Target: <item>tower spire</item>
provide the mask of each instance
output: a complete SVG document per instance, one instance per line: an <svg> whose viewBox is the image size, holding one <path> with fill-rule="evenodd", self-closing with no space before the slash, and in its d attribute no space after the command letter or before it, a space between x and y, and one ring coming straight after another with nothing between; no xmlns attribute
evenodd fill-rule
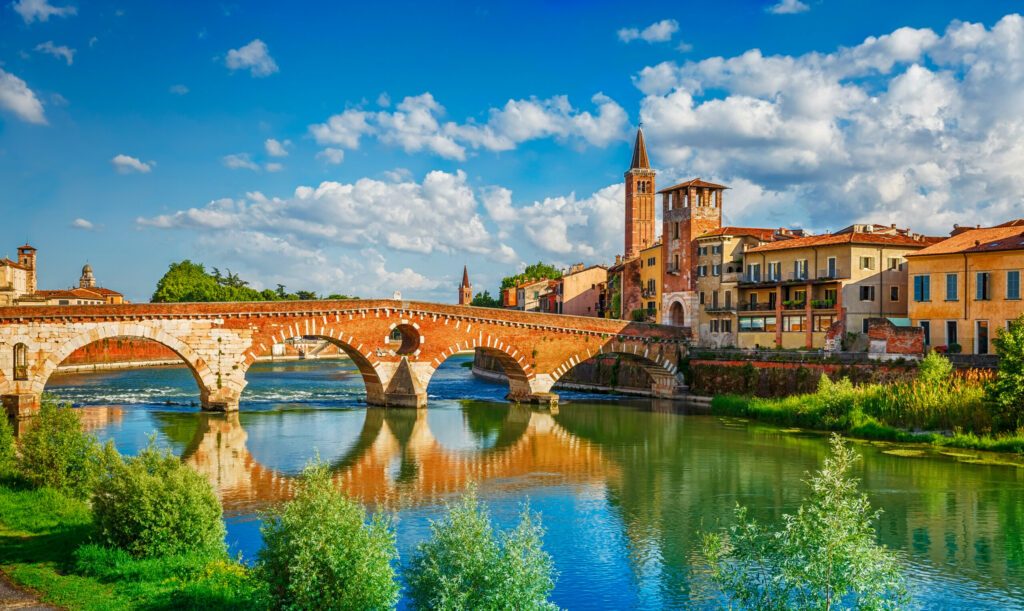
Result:
<svg viewBox="0 0 1024 611"><path fill-rule="evenodd" d="M470 305L473 299L472 290L468 275L468 268L464 264L463 276L461 285L459 287L459 299L458 301L459 305Z"/></svg>
<svg viewBox="0 0 1024 611"><path fill-rule="evenodd" d="M468 274L468 270L467 266L464 265L464 269L462 282L462 286L465 287L471 286L470 285Z"/></svg>
<svg viewBox="0 0 1024 611"><path fill-rule="evenodd" d="M642 127L638 127L634 147L633 155L630 169L650 169L650 165L649 161Z"/></svg>

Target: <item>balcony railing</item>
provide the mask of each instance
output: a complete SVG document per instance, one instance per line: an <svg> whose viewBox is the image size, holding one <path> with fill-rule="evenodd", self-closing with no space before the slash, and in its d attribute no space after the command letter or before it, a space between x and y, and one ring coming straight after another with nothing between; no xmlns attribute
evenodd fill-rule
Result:
<svg viewBox="0 0 1024 611"><path fill-rule="evenodd" d="M749 273L740 275L738 281L743 284L773 284L795 282L815 282L846 279L850 278L849 273L837 269L832 271L831 273L827 270L819 270L817 276L811 277L807 274L802 273L790 272L786 274L772 275L764 274L752 277Z"/></svg>
<svg viewBox="0 0 1024 611"><path fill-rule="evenodd" d="M767 302L765 303L745 303L741 304L740 309L742 311L756 311L760 312L769 311L773 311L776 309L774 303Z"/></svg>
<svg viewBox="0 0 1024 611"><path fill-rule="evenodd" d="M709 313L719 313L736 312L736 306L729 304L731 305L709 305L705 307L705 311Z"/></svg>

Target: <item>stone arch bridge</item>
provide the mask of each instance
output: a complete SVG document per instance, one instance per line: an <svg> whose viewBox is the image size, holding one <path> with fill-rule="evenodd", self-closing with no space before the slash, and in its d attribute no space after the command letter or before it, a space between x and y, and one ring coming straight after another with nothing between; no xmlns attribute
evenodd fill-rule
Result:
<svg viewBox="0 0 1024 611"><path fill-rule="evenodd" d="M365 381L368 404L382 406L425 407L426 389L432 374L447 358L460 351L480 349L498 358L509 380L509 400L520 402L552 403L558 400L550 391L553 384L575 365L599 353L622 353L637 359L651 375L653 395L668 398L685 386L676 365L686 350L687 329L593 318L394 300L317 301L14 307L0 308L0 395L10 414L33 412L50 375L76 349L107 338L129 337L153 340L176 352L195 377L204 410L235 411L246 382L245 373L259 355L268 354L274 344L298 336L321 338L338 346L353 360Z"/></svg>

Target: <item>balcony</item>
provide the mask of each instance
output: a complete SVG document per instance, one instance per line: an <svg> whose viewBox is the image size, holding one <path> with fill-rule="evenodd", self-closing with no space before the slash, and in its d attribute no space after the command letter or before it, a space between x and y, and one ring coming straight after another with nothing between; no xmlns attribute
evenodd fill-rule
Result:
<svg viewBox="0 0 1024 611"><path fill-rule="evenodd" d="M770 302L764 303L747 303L741 304L740 309L742 311L767 312L771 312L775 311L775 304Z"/></svg>
<svg viewBox="0 0 1024 611"><path fill-rule="evenodd" d="M739 275L738 280L739 284L749 286L758 285L762 286L794 283L798 284L803 283L814 283L831 282L850 278L850 273L839 270L832 270L831 275L828 270L819 270L818 275L812 278L802 273L796 273L792 272L775 276L765 275L754 277L747 275Z"/></svg>
<svg viewBox="0 0 1024 611"><path fill-rule="evenodd" d="M729 304L731 305L706 305L704 309L708 313L731 313L736 311L736 306Z"/></svg>
<svg viewBox="0 0 1024 611"><path fill-rule="evenodd" d="M835 302L830 299L825 300L811 300L812 309L817 310L835 310L836 306Z"/></svg>

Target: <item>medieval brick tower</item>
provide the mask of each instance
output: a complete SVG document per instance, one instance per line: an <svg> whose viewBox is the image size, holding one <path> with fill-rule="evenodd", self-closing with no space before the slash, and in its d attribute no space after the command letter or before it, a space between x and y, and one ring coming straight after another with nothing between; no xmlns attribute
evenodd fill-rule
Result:
<svg viewBox="0 0 1024 611"><path fill-rule="evenodd" d="M27 243L18 248L18 263L27 271L26 286L26 293L31 295L37 291L36 258L36 249Z"/></svg>
<svg viewBox="0 0 1024 611"><path fill-rule="evenodd" d="M638 129L630 168L625 173L625 248L624 253L627 260L637 257L641 250L651 246L655 240L655 172L650 166L642 129Z"/></svg>
<svg viewBox="0 0 1024 611"><path fill-rule="evenodd" d="M659 191L663 196L663 234L664 274L662 300L662 315L664 324L694 327L697 314L698 300L696 285L698 263L697 238L721 227L723 194L728 187L696 178Z"/></svg>
<svg viewBox="0 0 1024 611"><path fill-rule="evenodd" d="M472 286L470 283L468 276L468 270L466 266L464 268L462 282L459 288L459 296L458 305L470 305L473 299L472 290Z"/></svg>

